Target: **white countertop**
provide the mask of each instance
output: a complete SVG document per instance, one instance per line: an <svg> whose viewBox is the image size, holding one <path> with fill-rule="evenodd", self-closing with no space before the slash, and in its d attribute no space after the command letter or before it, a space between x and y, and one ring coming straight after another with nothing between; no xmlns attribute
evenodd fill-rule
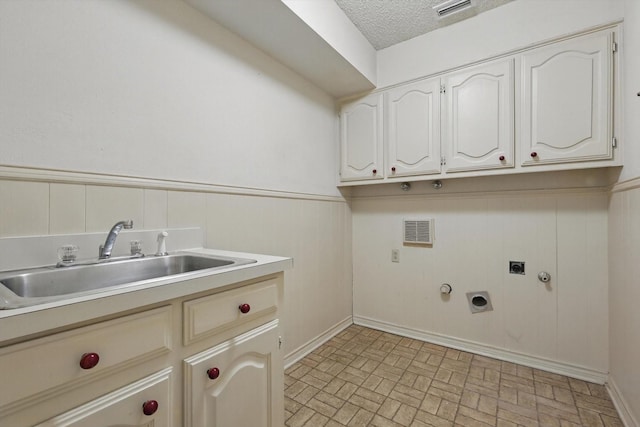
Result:
<svg viewBox="0 0 640 427"><path fill-rule="evenodd" d="M293 267L293 262L291 258L201 248L179 251L183 253L192 253L215 256L254 259L255 263L218 268L213 271L197 271L175 277L169 276L161 280L145 281L130 286L114 288L61 300L14 309L0 310L0 347L25 337L87 321L129 310L227 286L232 284L283 271Z"/></svg>

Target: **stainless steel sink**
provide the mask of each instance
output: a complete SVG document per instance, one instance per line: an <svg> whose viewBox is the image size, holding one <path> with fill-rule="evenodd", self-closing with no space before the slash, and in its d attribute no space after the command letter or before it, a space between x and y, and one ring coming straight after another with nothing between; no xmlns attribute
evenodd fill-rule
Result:
<svg viewBox="0 0 640 427"><path fill-rule="evenodd" d="M152 279L159 279L171 276L207 270L252 263L256 260L236 258L216 257L197 254L178 253L165 256L117 260L86 265L78 265L62 268L46 267L0 273L0 300L0 308L10 308L54 300L80 293L92 292Z"/></svg>

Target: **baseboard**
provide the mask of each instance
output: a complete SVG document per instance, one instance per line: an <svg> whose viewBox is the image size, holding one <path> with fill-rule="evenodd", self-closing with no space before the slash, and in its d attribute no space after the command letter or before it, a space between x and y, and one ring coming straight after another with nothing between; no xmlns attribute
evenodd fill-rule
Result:
<svg viewBox="0 0 640 427"><path fill-rule="evenodd" d="M583 367L523 354L479 343L404 327L364 317L354 316L353 323L359 325L407 337L472 353L518 364L587 381L600 384L605 384L608 378L608 374Z"/></svg>
<svg viewBox="0 0 640 427"><path fill-rule="evenodd" d="M346 328L353 324L353 320L351 316L349 316L331 327L320 335L304 344L285 356L285 369L297 362Z"/></svg>
<svg viewBox="0 0 640 427"><path fill-rule="evenodd" d="M606 385L608 391L612 401L625 427L640 427L640 425L629 409L629 405L624 398L616 384L613 378L610 376Z"/></svg>

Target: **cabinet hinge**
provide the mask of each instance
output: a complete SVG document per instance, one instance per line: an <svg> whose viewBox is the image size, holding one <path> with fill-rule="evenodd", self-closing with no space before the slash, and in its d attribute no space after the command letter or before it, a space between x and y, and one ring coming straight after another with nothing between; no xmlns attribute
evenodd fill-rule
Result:
<svg viewBox="0 0 640 427"><path fill-rule="evenodd" d="M612 139L612 147L615 148L617 147L617 140L614 136Z"/></svg>
<svg viewBox="0 0 640 427"><path fill-rule="evenodd" d="M612 42L612 50L613 52L617 52L617 42L613 41L615 42Z"/></svg>
<svg viewBox="0 0 640 427"><path fill-rule="evenodd" d="M281 349L282 347L282 338L280 335L278 338L278 349Z"/></svg>
<svg viewBox="0 0 640 427"><path fill-rule="evenodd" d="M441 163L439 163L443 166L446 165L446 157L442 156L444 157L441 157Z"/></svg>
<svg viewBox="0 0 640 427"><path fill-rule="evenodd" d="M446 90L445 85L441 85L440 88L440 92L441 94L446 93Z"/></svg>

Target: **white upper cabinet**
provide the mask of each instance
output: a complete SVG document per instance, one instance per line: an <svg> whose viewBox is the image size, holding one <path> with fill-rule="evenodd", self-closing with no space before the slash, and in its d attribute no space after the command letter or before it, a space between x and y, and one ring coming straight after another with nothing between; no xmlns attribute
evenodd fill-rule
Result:
<svg viewBox="0 0 640 427"><path fill-rule="evenodd" d="M614 33L608 30L547 46L525 53L522 57L522 78L521 163L526 165L611 159L613 155L612 138L612 113Z"/></svg>
<svg viewBox="0 0 640 427"><path fill-rule="evenodd" d="M619 28L613 25L608 28L565 37L555 42L549 42L447 72L380 91L343 106L341 117L341 180L348 185L409 180L430 180L451 177L469 177L539 171L552 171L617 166L623 165L622 154L615 147L614 130L620 123L614 120L614 112L619 103L620 86L615 77L619 71L615 35Z"/></svg>
<svg viewBox="0 0 640 427"><path fill-rule="evenodd" d="M391 89L386 95L386 104L385 109L388 118L387 127L387 139L388 159L385 172L387 177L429 174L439 173L441 169L440 140L440 79L437 78Z"/></svg>
<svg viewBox="0 0 640 427"><path fill-rule="evenodd" d="M445 172L450 172L510 167L514 166L514 64L513 59L478 66L443 76L443 81L446 103L446 112L443 118L443 147L446 147L446 156L443 160Z"/></svg>
<svg viewBox="0 0 640 427"><path fill-rule="evenodd" d="M383 94L374 94L343 106L341 114L341 180L350 180L382 179L384 175L383 168Z"/></svg>

